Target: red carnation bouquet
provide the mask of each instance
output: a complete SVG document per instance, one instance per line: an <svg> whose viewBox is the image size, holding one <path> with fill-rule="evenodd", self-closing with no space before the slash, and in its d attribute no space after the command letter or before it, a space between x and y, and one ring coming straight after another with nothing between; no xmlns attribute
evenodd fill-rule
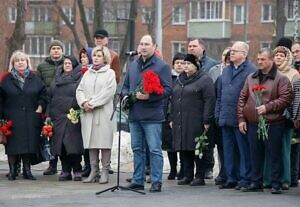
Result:
<svg viewBox="0 0 300 207"><path fill-rule="evenodd" d="M42 128L41 136L43 136L49 139L53 136L53 123L50 121L46 121L45 120L44 125Z"/></svg>
<svg viewBox="0 0 300 207"><path fill-rule="evenodd" d="M0 122L0 144L7 144L7 137L8 137L12 134L11 127L13 126L13 122L10 120L5 120L1 119Z"/></svg>
<svg viewBox="0 0 300 207"><path fill-rule="evenodd" d="M138 92L142 93L146 93L150 94L155 93L158 95L162 95L164 91L164 89L160 82L159 76L154 72L152 70L148 70L142 74L142 79L140 83L134 92L131 96L133 103L137 101L136 96L136 95Z"/></svg>
<svg viewBox="0 0 300 207"><path fill-rule="evenodd" d="M260 113L258 120L258 129L257 131L259 140L261 137L263 141L267 140L268 138L268 125L267 125L265 117L261 114ZM252 88L252 90L255 96L255 100L256 106L257 107L262 105L262 94L266 89L266 87L262 85L256 85L256 86Z"/></svg>

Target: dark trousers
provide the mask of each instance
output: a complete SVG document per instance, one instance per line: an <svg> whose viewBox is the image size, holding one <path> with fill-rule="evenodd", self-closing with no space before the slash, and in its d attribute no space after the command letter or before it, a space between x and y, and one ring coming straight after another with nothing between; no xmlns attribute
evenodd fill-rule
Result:
<svg viewBox="0 0 300 207"><path fill-rule="evenodd" d="M216 138L216 132L215 134L216 126L213 124L211 124L209 129L207 133L208 141L209 139L209 144L206 151L203 153L203 157L205 164L205 172L208 171L212 171L215 163L214 160L214 150Z"/></svg>
<svg viewBox="0 0 300 207"><path fill-rule="evenodd" d="M218 176L222 178L224 180L228 179L227 178L225 170L224 161L223 141L222 138L222 131L221 127L215 125L214 130L214 143L217 147L218 156L219 166L219 172Z"/></svg>
<svg viewBox="0 0 300 207"><path fill-rule="evenodd" d="M193 180L194 176L194 167L195 155L195 151L180 151L180 152L182 156L182 160L184 164L184 177L186 177L190 180Z"/></svg>
<svg viewBox="0 0 300 207"><path fill-rule="evenodd" d="M175 172L176 174L177 170L178 152L172 151L167 151L168 159L169 159L170 169L171 172ZM182 154L183 153L179 152L179 157L180 167L180 171L184 170L183 169L183 165Z"/></svg>
<svg viewBox="0 0 300 207"><path fill-rule="evenodd" d="M298 182L299 166L299 150L300 144L298 143L296 143L291 145L291 152L290 156L291 162L291 184L297 184Z"/></svg>
<svg viewBox="0 0 300 207"><path fill-rule="evenodd" d="M256 185L263 185L263 176L265 156L267 156L270 163L268 163L271 168L271 172L272 188L281 188L281 179L283 170L282 149L282 141L284 129L284 123L279 124L273 124L269 125L268 132L268 140L264 141L260 138L260 140L257 135L257 124L249 124L248 129L248 140L250 144L251 165L251 182Z"/></svg>
<svg viewBox="0 0 300 207"><path fill-rule="evenodd" d="M224 156L224 164L227 177L227 183L236 183L239 181L240 186L246 186L250 183L251 179L250 175L251 169L250 155L249 144L246 136L240 133L238 127L234 127L222 126L222 133Z"/></svg>
<svg viewBox="0 0 300 207"><path fill-rule="evenodd" d="M82 155L80 154L71 154L67 155L64 145L62 147L62 151L60 157L61 162L62 166L62 171L65 172L71 173L72 169L73 169L74 174L76 172L81 172L82 168L81 164L80 164L82 159Z"/></svg>

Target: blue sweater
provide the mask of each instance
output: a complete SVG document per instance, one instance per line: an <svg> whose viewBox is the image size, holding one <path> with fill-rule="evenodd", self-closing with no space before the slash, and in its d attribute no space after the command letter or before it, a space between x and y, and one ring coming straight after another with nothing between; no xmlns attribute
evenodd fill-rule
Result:
<svg viewBox="0 0 300 207"><path fill-rule="evenodd" d="M163 109L163 100L167 98L171 95L172 90L172 86L171 69L164 61L154 55L144 63L142 61L142 57L136 60L131 63L126 77L124 83L122 91L122 95L126 95L130 94L134 92L141 81L141 74L149 70L151 70L158 74L161 83L164 88L164 92L161 96L154 93L150 94L150 98L147 100L137 100L129 110L129 121L152 122L161 122L165 120L165 117Z"/></svg>
<svg viewBox="0 0 300 207"><path fill-rule="evenodd" d="M218 121L218 124L221 126L238 127L237 112L237 106L240 92L244 85L246 79L249 74L257 71L257 67L253 64L246 59L236 70L232 64L224 68L223 72L219 79L217 83L217 100L215 110L215 116Z"/></svg>

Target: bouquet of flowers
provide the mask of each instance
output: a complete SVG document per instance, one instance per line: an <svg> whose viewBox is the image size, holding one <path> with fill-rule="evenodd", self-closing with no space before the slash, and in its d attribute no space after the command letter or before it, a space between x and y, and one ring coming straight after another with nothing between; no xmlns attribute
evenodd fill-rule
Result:
<svg viewBox="0 0 300 207"><path fill-rule="evenodd" d="M45 120L44 125L42 128L41 136L43 136L49 139L53 136L53 123L50 121L46 121Z"/></svg>
<svg viewBox="0 0 300 207"><path fill-rule="evenodd" d="M207 149L208 143L208 138L206 134L207 131L205 129L204 131L200 136L195 138L196 145L195 148L195 155L200 157L199 158L201 159L203 155L203 152Z"/></svg>
<svg viewBox="0 0 300 207"><path fill-rule="evenodd" d="M268 126L265 118L261 113L258 118L258 129L257 134L258 132L258 136L259 140L261 137L263 141L264 141L268 139ZM262 105L262 94L265 89L266 91L266 87L262 85L258 85L254 87L253 86L252 90L255 96L255 100L256 106L257 107L261 105Z"/></svg>
<svg viewBox="0 0 300 207"><path fill-rule="evenodd" d="M84 110L80 109L75 110L74 108L70 108L72 109L69 109L69 114L68 112L67 117L73 124L77 124L79 121L80 115L83 111Z"/></svg>
<svg viewBox="0 0 300 207"><path fill-rule="evenodd" d="M10 120L5 120L1 119L0 122L0 144L7 144L7 137L11 135L12 133L11 128L13 124L14 123Z"/></svg>
<svg viewBox="0 0 300 207"><path fill-rule="evenodd" d="M139 92L142 93L146 93L150 94L155 93L158 95L162 95L164 91L164 89L162 85L161 84L159 77L156 73L151 70L148 70L142 74L142 79L140 83L137 87L135 91L131 94L129 96L125 104L122 104L125 109L127 109L131 107L135 102L137 102L136 94Z"/></svg>

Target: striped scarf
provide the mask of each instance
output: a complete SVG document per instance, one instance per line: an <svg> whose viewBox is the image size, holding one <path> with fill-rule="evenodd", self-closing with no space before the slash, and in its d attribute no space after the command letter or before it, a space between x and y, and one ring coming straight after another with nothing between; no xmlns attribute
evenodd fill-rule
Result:
<svg viewBox="0 0 300 207"><path fill-rule="evenodd" d="M25 81L25 80L28 76L30 73L30 71L28 67L27 67L22 75L17 69L13 68L11 69L11 73L14 78L17 79L18 82L21 89L23 90L24 85Z"/></svg>

